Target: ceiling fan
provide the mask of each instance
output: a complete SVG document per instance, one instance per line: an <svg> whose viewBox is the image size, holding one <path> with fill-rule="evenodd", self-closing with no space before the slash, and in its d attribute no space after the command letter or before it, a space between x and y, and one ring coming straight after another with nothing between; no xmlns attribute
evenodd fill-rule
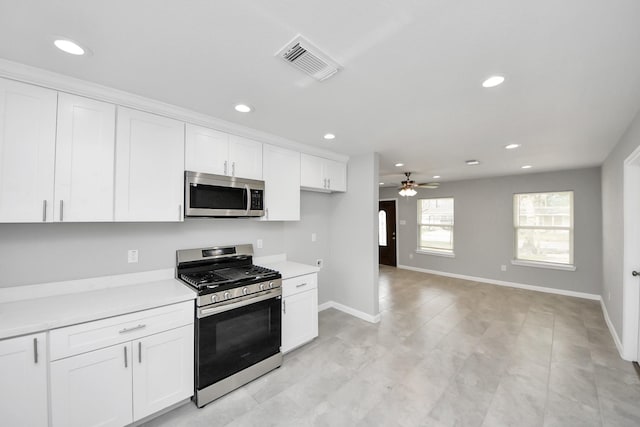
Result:
<svg viewBox="0 0 640 427"><path fill-rule="evenodd" d="M405 172L406 180L401 181L401 186L399 189L399 194L404 197L405 196L413 196L417 194L416 188L424 188L433 189L438 188L440 184L436 182L431 182L418 184L414 181L410 179L411 172Z"/></svg>

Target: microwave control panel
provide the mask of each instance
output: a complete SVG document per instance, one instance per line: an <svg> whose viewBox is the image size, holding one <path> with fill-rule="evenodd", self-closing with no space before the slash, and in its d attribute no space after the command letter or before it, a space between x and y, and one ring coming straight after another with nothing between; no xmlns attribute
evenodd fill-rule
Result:
<svg viewBox="0 0 640 427"><path fill-rule="evenodd" d="M251 194L251 204L250 209L253 210L263 210L263 194L264 194L262 190L250 190Z"/></svg>

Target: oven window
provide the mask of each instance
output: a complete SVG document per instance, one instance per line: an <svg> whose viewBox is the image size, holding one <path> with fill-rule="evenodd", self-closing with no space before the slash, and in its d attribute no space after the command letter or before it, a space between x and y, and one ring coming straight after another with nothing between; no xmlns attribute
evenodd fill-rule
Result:
<svg viewBox="0 0 640 427"><path fill-rule="evenodd" d="M190 186L190 198L191 208L212 209L246 210L247 197L245 188L237 188L199 184Z"/></svg>
<svg viewBox="0 0 640 427"><path fill-rule="evenodd" d="M198 346L197 350L198 360L196 361L198 373L196 378L197 388L201 389L244 369L279 352L281 343L281 299L274 298L196 320Z"/></svg>

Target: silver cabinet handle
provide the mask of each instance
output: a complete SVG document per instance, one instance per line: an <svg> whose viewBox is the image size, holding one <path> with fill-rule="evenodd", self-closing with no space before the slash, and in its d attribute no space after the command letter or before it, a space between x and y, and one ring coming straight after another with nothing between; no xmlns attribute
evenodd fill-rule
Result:
<svg viewBox="0 0 640 427"><path fill-rule="evenodd" d="M283 309L283 313L286 314L286 300L282 300Z"/></svg>
<svg viewBox="0 0 640 427"><path fill-rule="evenodd" d="M235 175L235 162L232 162L232 171L231 176L234 177Z"/></svg>
<svg viewBox="0 0 640 427"><path fill-rule="evenodd" d="M325 177L323 180L323 188L325 188L326 190L327 186L327 180Z"/></svg>
<svg viewBox="0 0 640 427"><path fill-rule="evenodd" d="M59 205L60 203L60 219L61 223L63 221L63 217L64 209L63 200L60 200Z"/></svg>
<svg viewBox="0 0 640 427"><path fill-rule="evenodd" d="M37 338L34 338L33 341L34 359L34 363L37 364L38 362L38 347Z"/></svg>
<svg viewBox="0 0 640 427"><path fill-rule="evenodd" d="M124 367L127 368L128 366L128 359L127 352L127 348L125 345L124 350Z"/></svg>
<svg viewBox="0 0 640 427"><path fill-rule="evenodd" d="M228 171L228 162L226 159L224 162L224 175L227 175Z"/></svg>
<svg viewBox="0 0 640 427"><path fill-rule="evenodd" d="M139 363L142 363L141 350L141 341L139 341L138 344L138 355Z"/></svg>
<svg viewBox="0 0 640 427"><path fill-rule="evenodd" d="M300 288L307 285L307 283L303 283L295 286L297 287L295 288Z"/></svg>
<svg viewBox="0 0 640 427"><path fill-rule="evenodd" d="M45 222L46 222L47 204L47 200L43 200L42 213L42 221Z"/></svg>
<svg viewBox="0 0 640 427"><path fill-rule="evenodd" d="M144 324L140 324L138 325L133 327L127 328L125 328L119 331L120 334L129 332L140 329L144 328L147 326Z"/></svg>

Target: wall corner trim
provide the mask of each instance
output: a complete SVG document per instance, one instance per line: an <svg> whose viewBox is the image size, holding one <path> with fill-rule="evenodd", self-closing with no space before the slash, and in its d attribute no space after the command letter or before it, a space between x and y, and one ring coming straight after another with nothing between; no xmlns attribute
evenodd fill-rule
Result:
<svg viewBox="0 0 640 427"><path fill-rule="evenodd" d="M629 361L636 360L632 355L625 354L624 348L620 339L611 321L605 304L603 299L600 300L602 310L606 324L612 336L619 353L622 359Z"/></svg>
<svg viewBox="0 0 640 427"><path fill-rule="evenodd" d="M601 301L601 296L600 295L553 288L518 283L485 278L452 273L426 269L404 265L398 265L397 268L438 275L442 276L462 279L496 285L541 292L561 295L575 297L592 300Z"/></svg>
<svg viewBox="0 0 640 427"><path fill-rule="evenodd" d="M379 313L374 316L333 301L328 301L323 303L318 306L318 312L323 311L328 309L333 308L353 316L371 323L379 323L381 319L381 315Z"/></svg>

